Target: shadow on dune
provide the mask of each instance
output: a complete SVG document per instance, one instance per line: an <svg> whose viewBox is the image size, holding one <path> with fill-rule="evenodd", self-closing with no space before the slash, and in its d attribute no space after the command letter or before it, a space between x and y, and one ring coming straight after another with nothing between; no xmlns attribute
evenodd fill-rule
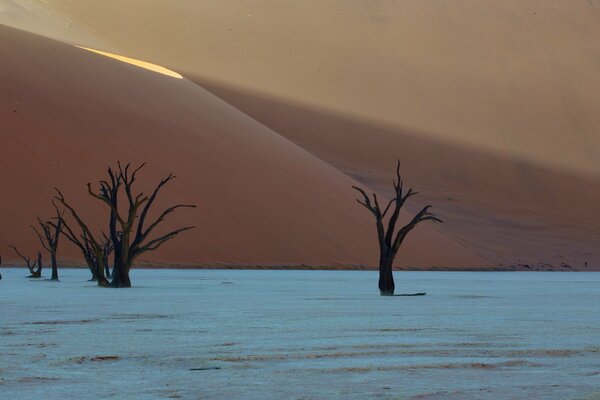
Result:
<svg viewBox="0 0 600 400"><path fill-rule="evenodd" d="M418 208L420 202L431 202L446 221L441 230L499 265L517 265L526 264L562 270L600 267L600 250L596 247L600 239L600 212L596 211L600 202L600 176L588 176L539 165L507 155L496 154L478 149L433 139L431 135L412 130L389 127L288 102L197 78L197 83L290 140L356 179L383 193L389 193L390 181L390 169L396 157L401 159L403 174L407 183L422 193L412 206Z"/></svg>

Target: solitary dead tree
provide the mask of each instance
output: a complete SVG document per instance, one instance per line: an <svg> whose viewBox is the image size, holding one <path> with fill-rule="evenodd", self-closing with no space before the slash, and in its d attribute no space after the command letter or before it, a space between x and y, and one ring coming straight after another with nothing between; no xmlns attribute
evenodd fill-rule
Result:
<svg viewBox="0 0 600 400"><path fill-rule="evenodd" d="M156 250L163 244L183 232L194 228L194 226L187 226L173 230L160 236L150 239L150 235L165 219L168 215L180 208L194 208L196 205L186 204L177 204L167 208L154 219L148 220L148 215L160 191L166 184L175 179L174 175L170 174L159 182L151 194L147 195L142 192L133 194L133 189L137 173L144 167L145 163L130 171L130 163L123 166L119 162L117 169L108 168L108 180L99 181L99 189L96 193L92 188L91 183L87 184L89 194L107 205L110 209L109 230L109 236L113 245L114 259L111 287L131 287L129 274L135 260L143 253ZM126 199L125 214L119 208L119 196L124 191Z"/></svg>
<svg viewBox="0 0 600 400"><path fill-rule="evenodd" d="M81 231L80 235L76 234L67 221L63 219L62 224L61 231L69 241L76 245L80 249L85 260L92 274L92 281L97 281L98 285L104 287L109 287L109 282L105 276L105 270L103 253L104 247L101 241L96 239L88 226L83 220L72 206L68 203L60 190L55 189L57 193L55 200L64 206L74 220L75 220ZM51 221L52 225L55 229L58 225Z"/></svg>
<svg viewBox="0 0 600 400"><path fill-rule="evenodd" d="M31 274L28 278L41 278L42 268L42 257L40 252L37 253L37 261L32 260L31 258L27 257L20 253L16 246L13 244L9 246L17 253L17 255L23 259Z"/></svg>
<svg viewBox="0 0 600 400"><path fill-rule="evenodd" d="M400 163L398 160L396 170L396 177L393 182L395 194L382 211L378 201L377 195L373 192L371 200L364 190L355 186L352 187L359 192L362 198L357 199L357 202L369 210L375 217L379 246L379 284L380 294L390 296L394 294L395 286L392 273L394 260L401 245L408 234L415 226L424 221L443 222L442 220L429 212L430 205L424 206L412 219L408 224L396 231L396 225L402 208L409 198L417 194L411 187L405 193L404 191L402 178L400 174ZM387 230L384 225L386 216L391 209L392 213L387 221Z"/></svg>
<svg viewBox="0 0 600 400"><path fill-rule="evenodd" d="M57 254L58 245L62 227L64 221L62 213L56 208L56 218L55 216L56 223L52 225L51 221L43 221L37 216L37 221L42 233L33 225L31 227L34 231L43 247L50 255L52 272L51 280L58 281L59 279L58 275Z"/></svg>

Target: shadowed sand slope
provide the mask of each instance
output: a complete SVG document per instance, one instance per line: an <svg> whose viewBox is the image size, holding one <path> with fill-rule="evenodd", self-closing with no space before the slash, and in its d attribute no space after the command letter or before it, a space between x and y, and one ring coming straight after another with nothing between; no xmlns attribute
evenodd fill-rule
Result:
<svg viewBox="0 0 600 400"><path fill-rule="evenodd" d="M175 214L167 226L195 224L197 229L164 246L150 259L155 262L190 264L228 263L253 264L372 264L376 258L373 227L369 216L354 203L353 180L188 80L175 78L55 41L0 25L0 122L0 169L2 188L0 199L0 243L6 255L6 245L13 242L28 252L38 248L28 227L36 215L47 216L53 187L60 187L68 198L82 209L86 218L104 223L91 206L96 204L85 193L85 183L101 177L107 165L118 160L149 161L140 184L146 188L163 174L174 171L180 176L164 193L161 205L177 202L197 203L199 208ZM484 266L488 263L430 226L422 226L407 243L399 265L429 266L442 265ZM66 256L78 256L72 248Z"/></svg>
<svg viewBox="0 0 600 400"><path fill-rule="evenodd" d="M202 82L203 86L287 137L356 179L389 195L389 169L396 156L400 158L408 181L422 193L413 206L425 201L435 205L447 222L440 229L458 240L468 243L495 263L504 265L525 264L550 267L565 264L575 268L600 265L600 213L597 206L600 196L600 177L588 174L578 174L541 166L498 154L434 139L413 130L388 127L341 115L206 82Z"/></svg>

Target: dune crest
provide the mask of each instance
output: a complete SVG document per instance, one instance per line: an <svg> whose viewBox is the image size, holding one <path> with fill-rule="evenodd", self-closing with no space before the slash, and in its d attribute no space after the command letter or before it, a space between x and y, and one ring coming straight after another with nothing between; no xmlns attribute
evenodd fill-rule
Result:
<svg viewBox="0 0 600 400"><path fill-rule="evenodd" d="M108 52L81 46L75 46L81 49L85 50L108 57L129 64L164 75L180 79L183 79L183 76L174 71L168 69L159 65L154 64L144 61Z"/></svg>

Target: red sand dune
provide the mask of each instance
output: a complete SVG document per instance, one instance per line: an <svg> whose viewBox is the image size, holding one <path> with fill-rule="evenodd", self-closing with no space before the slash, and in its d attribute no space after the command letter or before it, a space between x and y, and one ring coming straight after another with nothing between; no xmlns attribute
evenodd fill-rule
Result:
<svg viewBox="0 0 600 400"><path fill-rule="evenodd" d="M545 167L510 157L428 138L414 130L394 128L269 98L206 82L204 86L275 130L356 179L383 193L389 193L389 168L397 156L402 160L403 169L410 182L416 182L422 195L415 202L432 203L447 222L438 228L448 235L467 244L497 265L530 264L544 269L564 265L576 268L600 266L600 178L590 174L579 174L555 168ZM311 121L310 129L306 129L306 121Z"/></svg>
<svg viewBox="0 0 600 400"><path fill-rule="evenodd" d="M388 194L389 172L397 156L402 159L405 177L424 193L419 201L432 202L448 222L438 229L497 265L529 264L540 266L600 267L600 97L598 0L506 0L456 1L434 0L380 1L308 0L300 2L229 1L209 2L182 0L177 2L52 0L18 8L19 0L5 1L12 13L0 13L0 21L67 42L125 54L171 67L347 175Z"/></svg>
<svg viewBox="0 0 600 400"><path fill-rule="evenodd" d="M119 160L148 161L142 181L145 188L172 170L180 177L165 191L160 203L186 202L197 203L198 209L177 212L165 227L192 224L199 227L166 245L149 258L154 263L195 265L221 263L252 264L373 264L376 259L373 224L366 212L355 203L351 187L355 181L188 80L172 78L59 42L11 28L0 26L0 122L0 166L2 189L0 200L0 243L6 258L11 257L7 245L12 242L30 254L38 247L28 226L37 215L46 216L51 212L50 199L56 186L93 221L103 226L105 213L85 192L85 183L103 177L106 166ZM421 226L407 242L399 265L423 266L436 265L487 266L486 261L430 226ZM77 257L77 252L70 247L62 256Z"/></svg>

